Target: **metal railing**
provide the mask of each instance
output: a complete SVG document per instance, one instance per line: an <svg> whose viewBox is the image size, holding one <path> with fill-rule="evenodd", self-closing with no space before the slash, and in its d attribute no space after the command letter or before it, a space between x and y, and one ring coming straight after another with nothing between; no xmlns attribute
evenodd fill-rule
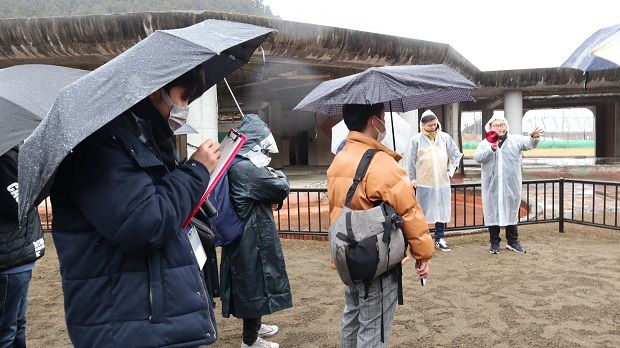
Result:
<svg viewBox="0 0 620 348"><path fill-rule="evenodd" d="M291 189L289 195L283 203L282 208L274 213L274 218L279 232L289 237L304 239L326 239L329 226L329 206L326 189Z"/></svg>
<svg viewBox="0 0 620 348"><path fill-rule="evenodd" d="M522 204L519 214L519 224L559 223L559 232L563 232L565 222L620 230L618 205L620 201L620 183L615 182L569 179L549 179L547 180L524 180L522 190ZM326 239L330 222L327 189L291 189L290 193L279 211L274 212L276 227L284 236L300 239ZM480 229L484 228L481 183L468 183L466 184L455 184L451 186L452 220L446 227L447 232ZM47 198L39 207L43 229L51 230L52 206Z"/></svg>
<svg viewBox="0 0 620 348"><path fill-rule="evenodd" d="M600 181L565 179L546 179L544 180L524 180L522 190L522 204L519 214L519 224L559 223L559 232L563 232L565 223L567 222L620 230L618 206L620 199L620 183ZM326 236L329 228L329 206L326 189L292 189L281 210L274 214L277 227L281 233L289 235L312 236ZM482 191L480 183L468 183L451 185L452 220L446 227L446 231L459 231L485 228L482 203Z"/></svg>
<svg viewBox="0 0 620 348"><path fill-rule="evenodd" d="M618 204L619 206L619 199L620 183L614 182L602 181L565 179L559 179L565 199L562 201L564 205L559 210L563 212L560 218L560 231L563 232L563 223L568 222L577 224L608 228L620 230ZM567 200L571 203L566 205ZM569 192L568 198L566 193Z"/></svg>

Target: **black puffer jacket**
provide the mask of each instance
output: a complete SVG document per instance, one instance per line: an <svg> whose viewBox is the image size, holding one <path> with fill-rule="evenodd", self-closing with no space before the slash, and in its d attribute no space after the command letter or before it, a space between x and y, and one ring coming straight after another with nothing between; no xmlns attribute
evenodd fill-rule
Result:
<svg viewBox="0 0 620 348"><path fill-rule="evenodd" d="M68 332L74 347L195 347L213 343L216 339L215 314L187 235L188 229L182 227L182 223L199 200L209 181L209 173L203 165L193 160L176 165L171 131L167 123L146 98L133 109L139 120L126 113L100 129L78 145L59 167L51 193L54 215L52 233L59 259ZM139 125L146 131L140 135Z"/></svg>
<svg viewBox="0 0 620 348"><path fill-rule="evenodd" d="M18 226L17 205L18 188L17 177L17 169L18 147L16 146L0 156L0 271L2 271L32 262L44 255L44 247L43 234L38 215L35 209L30 213L28 219L28 225L23 227Z"/></svg>

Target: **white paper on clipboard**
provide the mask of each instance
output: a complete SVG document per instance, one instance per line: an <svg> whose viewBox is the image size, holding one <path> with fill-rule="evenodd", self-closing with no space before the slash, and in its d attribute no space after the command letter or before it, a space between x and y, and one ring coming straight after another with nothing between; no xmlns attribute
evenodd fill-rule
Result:
<svg viewBox="0 0 620 348"><path fill-rule="evenodd" d="M246 141L245 136L242 135L231 129L220 144L221 148L221 156L216 167L211 175L211 179L208 184L206 192L210 194L214 187L225 173L228 169L232 160L239 151L241 147Z"/></svg>
<svg viewBox="0 0 620 348"><path fill-rule="evenodd" d="M197 229L192 225L188 232L188 237L190 241L194 255L200 268L201 272L207 260L206 253L202 244L199 237Z"/></svg>
<svg viewBox="0 0 620 348"><path fill-rule="evenodd" d="M233 129L230 129L226 136L220 144L221 148L221 156L216 167L210 176L210 180L203 195L198 203L184 222L183 227L187 227L191 219L199 209L202 204L208 197L230 166L233 159L239 151L247 139L243 134L239 133Z"/></svg>

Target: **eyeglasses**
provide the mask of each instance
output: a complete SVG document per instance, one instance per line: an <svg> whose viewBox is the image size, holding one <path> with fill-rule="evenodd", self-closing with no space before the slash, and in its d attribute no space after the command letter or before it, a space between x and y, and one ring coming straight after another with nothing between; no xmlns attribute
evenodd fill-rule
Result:
<svg viewBox="0 0 620 348"><path fill-rule="evenodd" d="M502 124L492 124L491 127L494 128L506 128L507 125L504 123L500 123Z"/></svg>

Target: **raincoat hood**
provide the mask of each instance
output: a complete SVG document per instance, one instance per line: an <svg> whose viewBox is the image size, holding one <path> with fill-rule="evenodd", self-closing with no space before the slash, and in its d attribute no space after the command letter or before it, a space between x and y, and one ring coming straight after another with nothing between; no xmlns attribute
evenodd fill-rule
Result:
<svg viewBox="0 0 620 348"><path fill-rule="evenodd" d="M420 118L421 119L425 116L431 115L436 117L437 122L438 126L435 132L433 132L435 135L440 132L442 131L442 126L439 120L434 113L429 109L424 112ZM419 126L422 133L428 136L431 133L426 132L423 128L424 123L420 121Z"/></svg>
<svg viewBox="0 0 620 348"><path fill-rule="evenodd" d="M238 131L246 136L247 140L239 152L240 156L247 158L258 167L263 167L268 165L271 159L268 153L278 153L278 149L270 129L256 114L247 114L242 120L239 126Z"/></svg>
<svg viewBox="0 0 620 348"><path fill-rule="evenodd" d="M435 118L437 118L436 114L431 110L429 109L425 111L424 111L420 118L421 119L426 116L433 115L431 116L435 116ZM420 124L423 124L421 121Z"/></svg>
<svg viewBox="0 0 620 348"><path fill-rule="evenodd" d="M497 115L493 115L490 120L486 123L485 127L485 131L488 132L491 130L491 125L494 121L499 120L503 120L506 124L506 133L509 133L509 125L507 119L503 116Z"/></svg>

